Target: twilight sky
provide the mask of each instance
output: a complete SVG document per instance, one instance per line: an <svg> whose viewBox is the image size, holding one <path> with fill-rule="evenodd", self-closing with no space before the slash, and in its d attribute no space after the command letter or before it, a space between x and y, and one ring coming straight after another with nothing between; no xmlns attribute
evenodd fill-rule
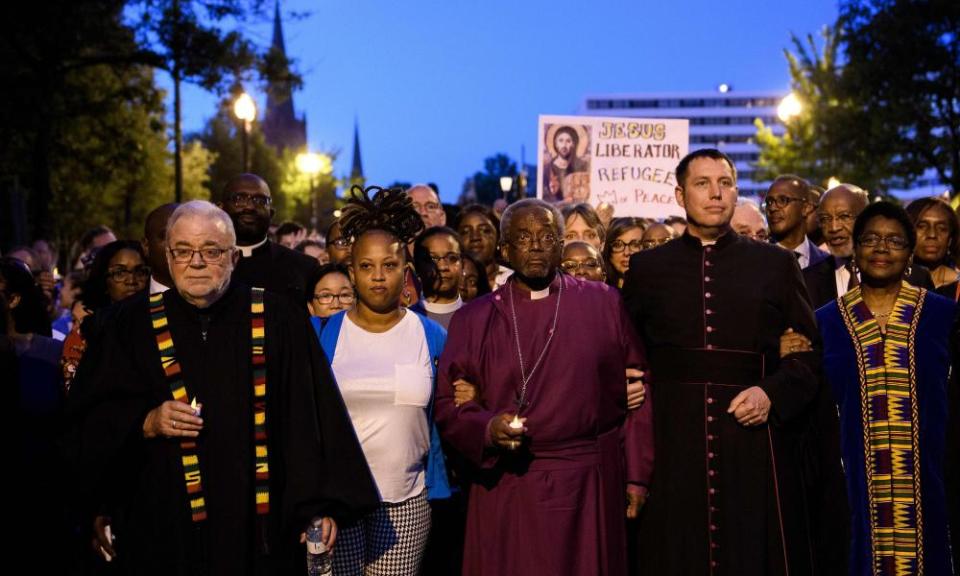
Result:
<svg viewBox="0 0 960 576"><path fill-rule="evenodd" d="M518 162L525 146L527 163L535 163L538 114L573 114L586 94L643 92L710 91L724 81L736 91L789 89L789 75L782 49L789 46L790 34L816 33L837 17L836 0L810 0L793 2L677 0L669 2L594 0L570 1L506 0L288 0L281 3L282 13L311 11L309 18L284 20L285 47L304 77L304 88L293 96L297 112L307 114L308 144L313 151L341 149L335 174L346 174L351 166L354 117L359 125L364 170L369 183L436 181L444 201L455 202L465 178L482 169L484 158L502 151ZM198 131L215 110L215 97L189 85L184 90L184 130ZM246 29L252 40L265 45L271 41L272 22L262 22ZM263 111L264 95L253 93ZM157 76L165 88L167 79Z"/></svg>

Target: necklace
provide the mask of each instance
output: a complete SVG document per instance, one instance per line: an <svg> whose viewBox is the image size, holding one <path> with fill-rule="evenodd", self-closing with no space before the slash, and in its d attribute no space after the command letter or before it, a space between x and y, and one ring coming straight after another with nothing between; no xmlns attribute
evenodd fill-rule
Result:
<svg viewBox="0 0 960 576"><path fill-rule="evenodd" d="M544 358L547 350L555 333L559 314L559 310L563 289L563 281L561 275L558 291L558 295L552 325L549 332L548 338L540 354L533 366L529 374L526 373L520 342L519 329L515 308L514 287L510 286L509 294L510 296L510 304L516 348L520 366L522 385L517 400L517 415L521 411L524 406L524 400L528 384L531 379Z"/></svg>

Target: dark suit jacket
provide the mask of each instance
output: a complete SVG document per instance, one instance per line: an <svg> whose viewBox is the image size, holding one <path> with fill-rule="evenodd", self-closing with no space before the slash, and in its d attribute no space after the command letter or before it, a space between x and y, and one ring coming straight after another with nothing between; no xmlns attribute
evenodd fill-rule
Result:
<svg viewBox="0 0 960 576"><path fill-rule="evenodd" d="M250 257L241 256L233 273L232 279L249 286L261 287L276 294L289 297L300 307L305 307L308 301L307 295L311 294L320 264L316 259L270 241L256 249Z"/></svg>
<svg viewBox="0 0 960 576"><path fill-rule="evenodd" d="M822 250L815 245L812 241L808 240L810 247L810 253L809 262L807 268L814 266L825 260L831 256L827 251Z"/></svg>
<svg viewBox="0 0 960 576"><path fill-rule="evenodd" d="M814 309L818 309L838 297L836 286L835 271L837 267L835 256L830 255L815 265L810 266L802 271L804 280ZM933 290L934 286L928 269L918 264L913 264L910 275L905 279L911 284L915 286Z"/></svg>

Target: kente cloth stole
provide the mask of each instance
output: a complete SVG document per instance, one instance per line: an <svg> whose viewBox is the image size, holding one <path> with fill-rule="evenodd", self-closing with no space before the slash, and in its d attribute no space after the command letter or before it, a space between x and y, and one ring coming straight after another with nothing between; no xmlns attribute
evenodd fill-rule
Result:
<svg viewBox="0 0 960 576"><path fill-rule="evenodd" d="M255 502L258 515L266 515L269 511L269 472L267 446L266 407L266 358L264 344L265 335L263 289L254 287L251 291L251 355L253 374L253 406L255 453ZM174 400L186 403L191 403L181 372L161 293L150 295L150 313L162 366ZM185 483L193 522L202 522L207 517L196 441L189 438L182 438L180 444Z"/></svg>
<svg viewBox="0 0 960 576"><path fill-rule="evenodd" d="M916 332L926 291L916 288L904 282L886 324L885 335L863 301L859 286L842 297L840 311L857 352L864 448L865 469L872 551L872 573L876 576L923 575L923 522L921 492L918 409L916 383L915 356Z"/></svg>

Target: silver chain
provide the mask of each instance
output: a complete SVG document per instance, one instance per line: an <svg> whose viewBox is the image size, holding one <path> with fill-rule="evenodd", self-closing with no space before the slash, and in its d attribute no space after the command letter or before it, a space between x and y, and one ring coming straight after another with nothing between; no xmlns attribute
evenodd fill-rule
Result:
<svg viewBox="0 0 960 576"><path fill-rule="evenodd" d="M531 379L544 358L555 333L559 314L559 310L563 289L563 279L561 274L555 312L548 338L540 354L532 368L529 375L525 372L524 362L520 344L519 327L515 309L514 296L514 286L509 286L510 304L517 353L519 360L522 384L517 403L517 415L522 409L528 383Z"/></svg>

